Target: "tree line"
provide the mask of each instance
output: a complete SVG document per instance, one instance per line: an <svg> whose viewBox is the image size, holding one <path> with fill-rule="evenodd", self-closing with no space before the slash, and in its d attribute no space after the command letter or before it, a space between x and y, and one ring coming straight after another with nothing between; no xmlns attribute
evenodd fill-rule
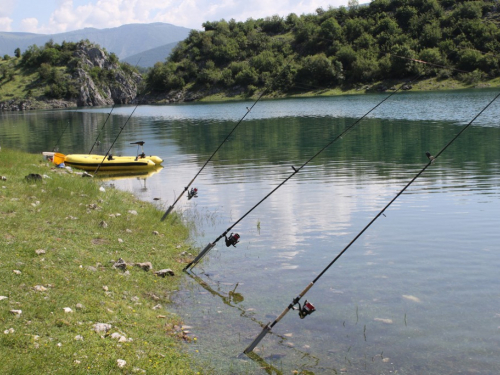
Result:
<svg viewBox="0 0 500 375"><path fill-rule="evenodd" d="M392 79L402 79L419 74L423 77L454 78L471 83L500 76L500 51L499 0L481 1L421 0L374 0L369 5L359 6L356 0L351 0L348 7L317 9L314 14L297 15L292 13L285 17L275 16L241 22L223 20L203 23L204 31L192 30L187 39L179 43L164 63L158 63L147 73L146 80L149 89L158 92L182 89L215 89L226 90L240 88L251 94L257 89L265 87L274 92L285 93L335 87L351 87ZM430 64L418 63L414 60L422 60Z"/></svg>

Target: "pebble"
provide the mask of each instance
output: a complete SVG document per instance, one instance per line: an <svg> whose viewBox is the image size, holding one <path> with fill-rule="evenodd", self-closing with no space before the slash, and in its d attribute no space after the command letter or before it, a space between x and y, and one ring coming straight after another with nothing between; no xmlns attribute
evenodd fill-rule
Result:
<svg viewBox="0 0 500 375"><path fill-rule="evenodd" d="M155 230L155 231L152 232L153 235L159 235L159 232Z"/></svg>
<svg viewBox="0 0 500 375"><path fill-rule="evenodd" d="M128 213L134 215L138 215L137 211L133 210L129 210Z"/></svg>
<svg viewBox="0 0 500 375"><path fill-rule="evenodd" d="M119 243L123 243L124 242L123 239L119 238L118 237L118 241Z"/></svg>
<svg viewBox="0 0 500 375"><path fill-rule="evenodd" d="M104 192L106 191L104 187L101 186L99 189L99 191Z"/></svg>
<svg viewBox="0 0 500 375"><path fill-rule="evenodd" d="M41 285L37 285L32 288L36 291L43 292L47 290L47 288Z"/></svg>
<svg viewBox="0 0 500 375"><path fill-rule="evenodd" d="M168 275L170 276L174 276L175 275L173 271L170 269L163 269L158 271L157 272L156 270L155 275L162 277L164 277Z"/></svg>
<svg viewBox="0 0 500 375"><path fill-rule="evenodd" d="M69 307L64 307L63 309L65 313L73 313L73 310Z"/></svg>
<svg viewBox="0 0 500 375"><path fill-rule="evenodd" d="M79 304L76 304L76 309L80 310L84 308L84 307L81 303L77 303Z"/></svg>
<svg viewBox="0 0 500 375"><path fill-rule="evenodd" d="M126 361L121 359L117 359L117 366L120 368L124 368L126 365Z"/></svg>
<svg viewBox="0 0 500 375"><path fill-rule="evenodd" d="M7 299L9 298L6 296L0 296L0 301Z"/></svg>
<svg viewBox="0 0 500 375"><path fill-rule="evenodd" d="M42 249L39 249L34 252L38 255L41 255L46 254L46 251Z"/></svg>
<svg viewBox="0 0 500 375"><path fill-rule="evenodd" d="M22 310L10 310L10 313L16 315L16 316L20 316L22 314Z"/></svg>
<svg viewBox="0 0 500 375"><path fill-rule="evenodd" d="M108 226L108 225L105 221L101 221L99 225L104 228L107 228Z"/></svg>
<svg viewBox="0 0 500 375"><path fill-rule="evenodd" d="M18 275L20 275L22 272L18 270L13 270L13 274L14 273Z"/></svg>
<svg viewBox="0 0 500 375"><path fill-rule="evenodd" d="M162 305L160 304L156 305L151 309L155 310L162 309Z"/></svg>
<svg viewBox="0 0 500 375"><path fill-rule="evenodd" d="M15 332L16 331L12 328L8 328L10 329L4 331L4 334L10 334Z"/></svg>
<svg viewBox="0 0 500 375"><path fill-rule="evenodd" d="M105 332L109 331L112 327L111 324L103 323L95 323L93 329L94 327L94 331L98 333L101 332Z"/></svg>
<svg viewBox="0 0 500 375"><path fill-rule="evenodd" d="M74 339L77 341L83 341L83 337L80 335L76 335Z"/></svg>

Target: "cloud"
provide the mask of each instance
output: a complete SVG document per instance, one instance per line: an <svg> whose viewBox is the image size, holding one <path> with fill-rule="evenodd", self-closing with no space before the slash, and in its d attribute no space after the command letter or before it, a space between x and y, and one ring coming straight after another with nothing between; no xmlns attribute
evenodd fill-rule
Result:
<svg viewBox="0 0 500 375"><path fill-rule="evenodd" d="M36 33L38 29L38 20L35 18L26 18L21 21L21 29L25 32L27 32Z"/></svg>
<svg viewBox="0 0 500 375"><path fill-rule="evenodd" d="M262 18L274 15L286 16L291 13L314 13L316 9L321 7L326 9L330 6L346 5L347 0L255 0L251 2L242 0L97 0L79 1L79 5L75 6L73 0L59 0L55 3L57 7L51 14L48 22L35 24L32 20L20 23L23 31L46 33L56 33L80 29L87 27L102 28L116 27L124 24L137 23L165 22L184 27L200 29L203 22L224 19L228 20L232 18L238 21L244 21L250 18ZM15 0L6 0L12 2Z"/></svg>
<svg viewBox="0 0 500 375"><path fill-rule="evenodd" d="M13 21L14 20L8 17L0 17L0 31L4 31L8 32L12 31L11 25Z"/></svg>

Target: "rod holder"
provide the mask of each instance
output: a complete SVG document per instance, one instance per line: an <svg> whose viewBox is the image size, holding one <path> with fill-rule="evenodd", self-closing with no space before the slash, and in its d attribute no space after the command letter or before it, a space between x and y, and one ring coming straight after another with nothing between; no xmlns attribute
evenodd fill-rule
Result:
<svg viewBox="0 0 500 375"><path fill-rule="evenodd" d="M253 349L257 346L267 333L271 330L270 323L270 321L263 329L261 332L247 348L245 349L243 353L247 354L253 351Z"/></svg>
<svg viewBox="0 0 500 375"><path fill-rule="evenodd" d="M174 208L173 206L169 206L169 207L161 219L161 221L164 221L169 214L173 209Z"/></svg>

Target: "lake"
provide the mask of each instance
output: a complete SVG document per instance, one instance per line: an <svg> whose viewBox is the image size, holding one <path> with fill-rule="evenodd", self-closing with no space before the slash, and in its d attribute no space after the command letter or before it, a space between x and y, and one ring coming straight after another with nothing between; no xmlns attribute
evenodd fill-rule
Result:
<svg viewBox="0 0 500 375"><path fill-rule="evenodd" d="M236 248L225 246L223 239L182 281L182 286L174 297L175 309L196 339L185 347L208 373L233 374L328 374L337 373L370 374L500 374L500 123L500 100L495 101L387 210L316 283L302 300L311 300L317 311L301 320L296 311L290 311L248 356L241 354L268 322L272 322L323 269L427 163L426 151L436 154L495 97L495 90L471 90L434 93L397 92L307 165L231 230L242 235ZM138 150L132 142L145 141L145 153L163 157L163 169L147 178L136 177L105 182L158 205L162 211L172 203L254 102L250 101L223 103L197 103L139 107L130 118L134 106L115 107L104 127L111 108L97 108L0 114L0 146L37 153L58 147L61 153L88 153L99 134L100 143L93 153L105 153L114 141L113 154L133 154ZM293 172L349 126L390 94L366 95L259 101L195 181L199 197L188 201L184 196L174 208L192 228L191 249L195 254L220 235Z"/></svg>

